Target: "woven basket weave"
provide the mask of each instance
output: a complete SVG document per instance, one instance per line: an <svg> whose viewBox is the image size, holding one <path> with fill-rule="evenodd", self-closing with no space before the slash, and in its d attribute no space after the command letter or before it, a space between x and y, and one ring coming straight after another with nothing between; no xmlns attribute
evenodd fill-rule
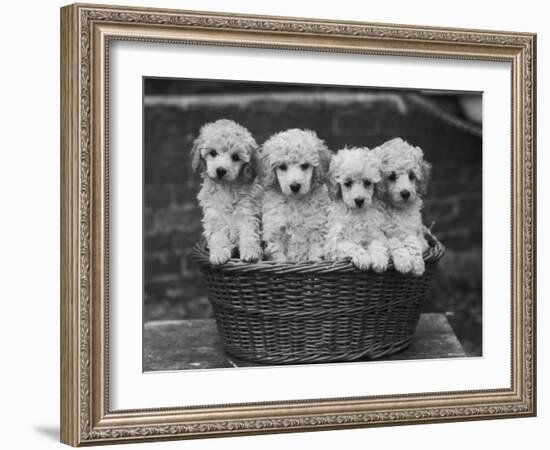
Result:
<svg viewBox="0 0 550 450"><path fill-rule="evenodd" d="M258 363L275 364L317 363L335 361L351 361L361 358L376 358L396 352L406 347L412 339L435 267L444 252L443 245L428 235L430 247L424 255L427 271L419 277L400 274L391 267L384 273L378 274L371 271L360 271L349 262L330 262L278 263L267 261L251 264L232 259L222 266L212 266L208 260L208 250L204 244L197 244L193 252L205 277L209 299L212 304L218 329L222 337L226 352L236 358Z"/></svg>

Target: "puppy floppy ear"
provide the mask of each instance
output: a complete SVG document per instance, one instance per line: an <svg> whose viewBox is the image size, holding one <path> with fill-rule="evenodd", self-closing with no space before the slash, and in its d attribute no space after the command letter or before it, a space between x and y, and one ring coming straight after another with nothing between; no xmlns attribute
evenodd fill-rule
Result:
<svg viewBox="0 0 550 450"><path fill-rule="evenodd" d="M312 179L312 183L318 186L324 184L327 180L327 178L331 161L332 153L321 139L317 138L318 165L314 169Z"/></svg>
<svg viewBox="0 0 550 450"><path fill-rule="evenodd" d="M421 166L421 176L419 180L418 188L419 192L421 195L425 195L427 192L427 186L430 179L431 173L432 165L426 161L422 161Z"/></svg>
<svg viewBox="0 0 550 450"><path fill-rule="evenodd" d="M388 195L388 185L387 176L381 165L379 172L380 177L378 181L375 181L374 186L374 196L383 202L387 201Z"/></svg>
<svg viewBox="0 0 550 450"><path fill-rule="evenodd" d="M241 180L247 184L252 183L255 179L257 175L258 171L258 164L257 159L254 154L252 154L249 162L243 164L241 168L240 174Z"/></svg>
<svg viewBox="0 0 550 450"><path fill-rule="evenodd" d="M382 168L382 158L380 152L373 150L371 150L365 147L363 151L366 151L366 162L367 166L372 170L369 171L370 179L375 185L381 182L383 177Z"/></svg>
<svg viewBox="0 0 550 450"><path fill-rule="evenodd" d="M384 202L386 202L388 198L388 195L387 182L383 174L382 173L382 177L380 181L374 184L374 188L373 195L380 200Z"/></svg>
<svg viewBox="0 0 550 450"><path fill-rule="evenodd" d="M245 136L243 139L243 143L247 149L249 153L250 157L248 162L244 163L240 171L240 176L243 181L248 184L252 183L255 179L258 173L258 158L257 154L258 150L258 145L255 140L251 133L247 131Z"/></svg>
<svg viewBox="0 0 550 450"><path fill-rule="evenodd" d="M327 146L323 144L321 148L319 150L319 167L322 173L322 178L325 178L328 174L331 160L332 156L332 152L329 150Z"/></svg>
<svg viewBox="0 0 550 450"><path fill-rule="evenodd" d="M419 147L411 147L416 161L416 168L413 170L417 178L417 189L419 194L422 195L426 194L427 190L427 185L430 177L431 169L431 164L424 160L424 155L422 149Z"/></svg>
<svg viewBox="0 0 550 450"><path fill-rule="evenodd" d="M200 135L198 136L193 143L193 146L191 150L191 164L193 171L200 173L204 172L206 169L206 164L204 160L201 155L200 149L202 146L202 139Z"/></svg>
<svg viewBox="0 0 550 450"><path fill-rule="evenodd" d="M330 199L334 201L342 197L341 189L340 185L336 179L336 171L337 167L336 156L335 154L332 158L326 178L326 183Z"/></svg>
<svg viewBox="0 0 550 450"><path fill-rule="evenodd" d="M269 153L269 141L268 145L264 144L264 147L260 149L259 153L256 158L256 166L258 174L260 184L265 188L271 188L277 186L276 176L275 171L270 160Z"/></svg>

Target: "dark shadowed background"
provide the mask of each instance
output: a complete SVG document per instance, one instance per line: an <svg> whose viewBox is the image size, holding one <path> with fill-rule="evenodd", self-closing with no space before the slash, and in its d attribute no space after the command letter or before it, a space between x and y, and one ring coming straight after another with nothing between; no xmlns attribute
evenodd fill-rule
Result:
<svg viewBox="0 0 550 450"><path fill-rule="evenodd" d="M440 261L424 311L446 313L466 351L470 356L481 355L482 269L482 174L481 93L442 92L223 81L144 78L144 320L205 318L213 316L201 275L191 256L191 252L201 233L201 211L196 200L201 179L191 171L189 152L200 127L205 123L222 118L232 119L248 128L260 144L273 133L289 128L308 128L316 131L334 152L345 145L374 147L387 140L398 136L423 149L426 159L433 164L432 180L425 198L424 221L447 249L445 257Z"/></svg>

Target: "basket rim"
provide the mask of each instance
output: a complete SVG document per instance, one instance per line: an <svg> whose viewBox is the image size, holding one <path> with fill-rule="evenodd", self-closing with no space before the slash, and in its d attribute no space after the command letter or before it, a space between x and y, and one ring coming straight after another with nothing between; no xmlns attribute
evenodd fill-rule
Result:
<svg viewBox="0 0 550 450"><path fill-rule="evenodd" d="M299 273L303 274L312 273L349 273L353 272L364 273L377 273L371 270L367 271L358 269L350 261L341 261L325 260L314 262L309 261L299 262L280 262L265 260L252 263L242 261L237 258L232 258L221 266L213 266L209 261L209 251L205 241L202 240L193 247L192 255L199 265L222 272L235 273L257 272L278 274ZM445 248L441 242L428 231L425 234L430 245L423 255L425 263L430 264L434 264L438 262L445 253ZM390 261L388 268L384 273L390 270L395 270L393 263Z"/></svg>

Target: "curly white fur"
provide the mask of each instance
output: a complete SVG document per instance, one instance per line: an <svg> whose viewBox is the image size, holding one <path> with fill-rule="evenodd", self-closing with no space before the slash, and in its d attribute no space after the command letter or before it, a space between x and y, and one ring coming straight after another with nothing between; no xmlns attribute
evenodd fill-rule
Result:
<svg viewBox="0 0 550 450"><path fill-rule="evenodd" d="M425 193L431 167L423 158L423 153L421 149L411 145L399 138L395 138L385 143L373 150L381 158L382 168L382 180L377 191L377 196L385 203L385 222L384 227L392 260L397 271L416 275L420 275L426 270L422 254L428 245L424 237L421 209L423 204L420 196Z"/></svg>
<svg viewBox="0 0 550 450"><path fill-rule="evenodd" d="M191 151L193 170L200 171L203 182L197 198L203 211L204 236L207 241L210 253L210 262L215 265L223 264L231 257L234 250L238 249L242 261L255 261L262 258L260 241L259 206L258 199L261 189L255 178L255 153L258 147L256 142L248 130L231 120L222 119L215 122L205 124L201 129Z"/></svg>
<svg viewBox="0 0 550 450"><path fill-rule="evenodd" d="M265 142L259 152L260 166L260 180L264 190L261 209L263 230L262 237L266 244L265 253L267 258L280 262L316 261L321 260L324 252L323 246L326 232L327 208L329 201L328 193L324 182L330 159L330 152L322 140L314 132L307 130L291 129L275 134Z"/></svg>
<svg viewBox="0 0 550 450"><path fill-rule="evenodd" d="M380 161L379 157L367 148L344 148L332 157L327 184L333 201L329 207L328 220L328 229L325 247L325 259L340 260L351 260L356 267L363 270L372 269L378 272L386 271L389 261L387 242L382 228L385 222L384 205L374 194L377 183L381 182Z"/></svg>

